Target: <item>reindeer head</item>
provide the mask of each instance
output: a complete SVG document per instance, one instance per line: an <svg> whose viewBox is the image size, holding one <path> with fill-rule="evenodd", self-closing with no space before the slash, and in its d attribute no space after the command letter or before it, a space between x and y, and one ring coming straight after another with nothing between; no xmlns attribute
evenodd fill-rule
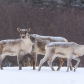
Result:
<svg viewBox="0 0 84 84"><path fill-rule="evenodd" d="M27 37L28 37L28 33L30 30L30 28L26 29L23 29L17 28L17 32L18 30L20 32L20 36L23 40L24 39Z"/></svg>
<svg viewBox="0 0 84 84"><path fill-rule="evenodd" d="M20 32L20 37L23 39L29 38L30 39L32 43L36 43L37 42L35 38L35 37L32 36L27 33L31 30L29 29L31 28L25 29L16 28L18 29L16 30Z"/></svg>

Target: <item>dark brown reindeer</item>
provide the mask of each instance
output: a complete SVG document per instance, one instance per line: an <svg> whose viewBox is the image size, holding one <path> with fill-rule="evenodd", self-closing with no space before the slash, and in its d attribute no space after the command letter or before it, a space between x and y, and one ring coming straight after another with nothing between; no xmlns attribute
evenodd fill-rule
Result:
<svg viewBox="0 0 84 84"><path fill-rule="evenodd" d="M20 36L24 38L17 39L13 39L3 40L0 41L0 69L3 69L1 65L2 61L7 55L12 56L17 56L18 66L19 64L19 70L23 69L22 68L22 62L23 56L27 54L27 53L31 53L32 49L32 46L35 41L36 40L27 33L30 31L30 27L29 29L22 29L25 31L21 32L19 27L18 29L17 27L17 29L20 33Z"/></svg>
<svg viewBox="0 0 84 84"><path fill-rule="evenodd" d="M45 55L45 47L48 43L53 42L68 42L67 39L66 39L62 37L57 37L47 36L43 36L35 34L30 34L30 36L35 37L35 38L37 42L36 44L33 44L32 49L31 56L32 54L33 62L33 70L35 70L36 63L37 59L37 55L40 54ZM57 70L60 70L61 67L64 62L64 60L63 59L59 57L60 64ZM72 64L70 67L71 71L72 69ZM66 60L68 59L66 58L65 58ZM21 38L22 38L22 37L21 36Z"/></svg>

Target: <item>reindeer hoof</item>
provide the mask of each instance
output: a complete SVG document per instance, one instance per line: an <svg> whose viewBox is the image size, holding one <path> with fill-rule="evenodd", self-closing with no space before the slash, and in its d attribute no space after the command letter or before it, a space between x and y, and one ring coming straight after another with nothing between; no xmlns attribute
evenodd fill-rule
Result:
<svg viewBox="0 0 84 84"><path fill-rule="evenodd" d="M74 71L75 73L76 69L74 66Z"/></svg>
<svg viewBox="0 0 84 84"><path fill-rule="evenodd" d="M1 66L1 70L3 70L3 68Z"/></svg>
<svg viewBox="0 0 84 84"><path fill-rule="evenodd" d="M68 70L65 72L69 72L69 70Z"/></svg>
<svg viewBox="0 0 84 84"><path fill-rule="evenodd" d="M57 69L58 72L60 69Z"/></svg>
<svg viewBox="0 0 84 84"><path fill-rule="evenodd" d="M76 71L74 68L74 73Z"/></svg>
<svg viewBox="0 0 84 84"><path fill-rule="evenodd" d="M52 71L55 71L53 68Z"/></svg>
<svg viewBox="0 0 84 84"><path fill-rule="evenodd" d="M3 68L0 69L1 70L3 70Z"/></svg>
<svg viewBox="0 0 84 84"><path fill-rule="evenodd" d="M35 70L35 68L32 69Z"/></svg>
<svg viewBox="0 0 84 84"><path fill-rule="evenodd" d="M40 69L37 70L40 71Z"/></svg>
<svg viewBox="0 0 84 84"><path fill-rule="evenodd" d="M73 69L70 69L71 72Z"/></svg>
<svg viewBox="0 0 84 84"><path fill-rule="evenodd" d="M19 68L19 70L22 70L22 68Z"/></svg>

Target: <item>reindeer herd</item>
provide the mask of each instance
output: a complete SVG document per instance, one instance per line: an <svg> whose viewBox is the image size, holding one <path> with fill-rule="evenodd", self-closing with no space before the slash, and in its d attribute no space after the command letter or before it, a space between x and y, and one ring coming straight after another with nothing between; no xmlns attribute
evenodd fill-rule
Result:
<svg viewBox="0 0 84 84"><path fill-rule="evenodd" d="M69 71L69 67L71 71L72 69L72 65L71 61L72 59L77 60L77 62L75 66L74 67L74 71L76 70L80 62L80 56L83 56L84 54L84 45L80 45L74 42L68 42L68 40L62 37L45 36L43 36L36 34L31 34L27 33L30 31L30 28L26 29L23 29L17 28L17 30L20 34L20 38L18 39L13 39L1 40L0 43L0 68L2 71L3 67L2 69L2 64L1 64L3 59L8 55L11 56L17 56L17 61L19 66L19 70L23 70L22 69L23 55L24 57L27 53L30 54L31 54L33 63L33 70L35 70L35 68L37 60L37 55L40 54L45 55L43 59L41 59L39 66L38 71L40 71L42 65L46 60L48 64L52 71L55 71L52 65L53 60L57 57L59 58L60 63L57 69L58 70L60 70L61 67L64 62L64 58L67 62L67 72Z"/></svg>

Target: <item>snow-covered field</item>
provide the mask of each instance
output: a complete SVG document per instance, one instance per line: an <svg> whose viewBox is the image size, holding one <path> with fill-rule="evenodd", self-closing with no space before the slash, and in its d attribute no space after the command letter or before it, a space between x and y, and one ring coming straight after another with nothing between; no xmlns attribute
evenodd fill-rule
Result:
<svg viewBox="0 0 84 84"><path fill-rule="evenodd" d="M37 71L38 67L36 67L36 70L32 70L32 67L23 67L22 70L18 70L18 67L3 67L3 70L0 70L0 84L84 84L84 68L79 68L75 71L77 72L72 71L66 72L67 67L66 69L66 67L62 67L60 71L55 71L51 71L50 67L43 67L42 66L41 71ZM58 67L54 67L55 69L56 70L57 68Z"/></svg>

